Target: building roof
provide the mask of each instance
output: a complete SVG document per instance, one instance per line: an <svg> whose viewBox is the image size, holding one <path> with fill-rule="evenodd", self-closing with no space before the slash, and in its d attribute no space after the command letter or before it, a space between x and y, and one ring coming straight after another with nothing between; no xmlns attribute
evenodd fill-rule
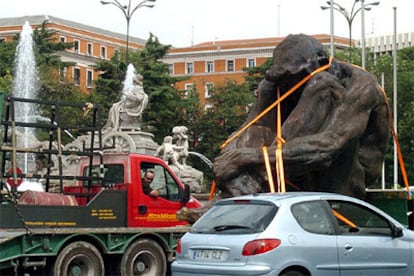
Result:
<svg viewBox="0 0 414 276"><path fill-rule="evenodd" d="M88 31L106 36L112 37L124 40L126 40L126 35L114 32L99 28L60 18L48 15L35 15L31 16L16 17L6 18L0 18L0 26L4 27L9 26L23 26L27 20L31 25L41 25L46 19L50 23L52 23L77 29ZM129 40L136 43L141 44L145 46L146 40L140 38L129 36Z"/></svg>
<svg viewBox="0 0 414 276"><path fill-rule="evenodd" d="M230 40L210 41L204 42L187 47L175 48L171 48L169 52L171 54L175 54L193 52L208 52L220 50L221 51L232 50L253 49L265 49L270 48L272 49L283 40L286 38L284 37L270 37L266 38L243 39L237 40ZM326 34L316 34L311 36L318 40L323 44L327 46L330 42L330 36ZM349 44L349 40L346 38L335 36L334 39L337 47L345 47Z"/></svg>

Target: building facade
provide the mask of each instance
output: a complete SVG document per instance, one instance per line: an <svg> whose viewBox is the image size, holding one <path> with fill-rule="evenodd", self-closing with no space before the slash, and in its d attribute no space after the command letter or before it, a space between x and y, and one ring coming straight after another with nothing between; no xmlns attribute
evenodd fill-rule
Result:
<svg viewBox="0 0 414 276"><path fill-rule="evenodd" d="M394 35L382 35L384 36L367 37L365 45L375 57L386 53L391 54L394 49ZM414 31L409 33L401 33L397 34L396 39L396 50L399 50L405 48L414 46Z"/></svg>
<svg viewBox="0 0 414 276"><path fill-rule="evenodd" d="M254 67L263 64L267 59L271 58L275 47L285 37L275 37L273 38L250 39L240 40L217 41L201 43L190 47L180 48L172 48L162 61L168 64L171 75L179 77L188 77L188 79L177 83L177 89L182 90L196 89L200 94L200 100L208 106L208 99L211 95L211 89L214 84L223 83L227 80L233 80L238 83L242 83L246 74L243 69L247 67ZM334 39L336 49L342 49L347 48L350 40L336 36ZM321 34L313 36L329 49L330 43L330 35Z"/></svg>
<svg viewBox="0 0 414 276"><path fill-rule="evenodd" d="M73 43L73 48L60 53L61 60L65 62L72 62L77 64L60 73L67 80L74 83L79 86L80 90L86 93L94 87L94 82L98 77L99 72L96 72L93 67L99 60L106 59L110 59L118 51L126 47L126 36L121 34L112 32L97 28L47 15L41 16L31 16L8 18L0 18L0 43L5 41L8 42L12 41L16 35L20 33L25 22L29 22L33 29L39 28L42 23L46 21L46 28L56 32L56 42L60 41L64 42ZM144 47L146 41L135 37L129 37L129 49L134 50Z"/></svg>

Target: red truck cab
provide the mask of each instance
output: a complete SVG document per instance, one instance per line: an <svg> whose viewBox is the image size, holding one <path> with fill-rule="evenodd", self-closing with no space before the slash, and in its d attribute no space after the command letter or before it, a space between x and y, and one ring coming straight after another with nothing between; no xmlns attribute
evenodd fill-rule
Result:
<svg viewBox="0 0 414 276"><path fill-rule="evenodd" d="M183 185L167 164L161 159L152 156L133 153L105 153L101 156L95 156L92 160L92 167L90 166L91 158L80 158L78 174L89 178L93 175L90 190L92 199L100 190L117 190L126 191L127 195L127 202L119 202L120 205L126 204L127 216L127 227L167 227L187 224L187 222L177 220L176 216L176 212L185 206L188 208L197 208L203 206L200 202L189 194L189 188ZM76 186L65 186L64 191L68 194L79 194L75 197L80 205L88 205L87 197L80 195L84 192L88 191L88 181L77 181ZM154 178L151 184L151 188L158 190L159 196L155 197L145 194L142 185L142 178L147 170L154 172ZM95 210L97 216L100 215L105 220L105 210ZM111 215L109 211L108 218Z"/></svg>

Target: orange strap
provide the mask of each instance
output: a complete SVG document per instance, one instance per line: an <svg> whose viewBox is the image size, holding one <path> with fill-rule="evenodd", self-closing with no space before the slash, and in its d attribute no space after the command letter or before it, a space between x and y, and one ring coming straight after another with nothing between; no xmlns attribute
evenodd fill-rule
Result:
<svg viewBox="0 0 414 276"><path fill-rule="evenodd" d="M286 192L286 189L284 173L283 159L282 152L282 146L284 142L283 138L282 137L282 132L281 111L281 106L279 103L277 106L277 127L276 125L277 133L277 146L275 152L276 162L276 172L278 187L278 192L282 193ZM277 97L279 100L280 96L280 90L278 86L277 93Z"/></svg>
<svg viewBox="0 0 414 276"><path fill-rule="evenodd" d="M262 149L265 161L265 166L268 179L269 189L271 193L274 193L275 191L273 177L271 170L270 163L269 161L267 147L265 146L263 146Z"/></svg>
<svg viewBox="0 0 414 276"><path fill-rule="evenodd" d="M384 89L379 84L378 86L380 90L383 94L385 99L386 105L388 112L389 124L390 122L391 129L395 143L395 144L397 151L398 160L400 167L401 172L405 186L408 195L408 199L411 200L412 196L410 191L408 179L404 161L403 158L399 141L393 122L393 118L386 93Z"/></svg>
<svg viewBox="0 0 414 276"><path fill-rule="evenodd" d="M208 200L211 200L214 196L214 195L216 188L216 183L214 179L211 184L210 192Z"/></svg>
<svg viewBox="0 0 414 276"><path fill-rule="evenodd" d="M332 62L333 58L332 55L329 60L329 63L325 65L318 68L305 77L290 89L272 104L268 107L252 120L223 143L220 147L221 149L225 148L228 144L240 135L247 129L252 125L255 123L264 116L277 105L289 96L305 83L313 76L318 73L327 70L330 66Z"/></svg>
<svg viewBox="0 0 414 276"><path fill-rule="evenodd" d="M335 217L337 218L351 227L355 228L358 226L355 224L347 218L335 210L331 209Z"/></svg>

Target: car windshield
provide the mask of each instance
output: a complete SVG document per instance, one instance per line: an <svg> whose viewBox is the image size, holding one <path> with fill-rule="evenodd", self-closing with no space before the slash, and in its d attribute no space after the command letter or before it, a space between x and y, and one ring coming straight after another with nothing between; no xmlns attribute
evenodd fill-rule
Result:
<svg viewBox="0 0 414 276"><path fill-rule="evenodd" d="M195 233L233 234L239 234L258 233L264 231L276 214L278 209L277 207L271 203L263 201L239 200L235 200L233 201L229 201L219 202L197 221L193 226L190 232Z"/></svg>

